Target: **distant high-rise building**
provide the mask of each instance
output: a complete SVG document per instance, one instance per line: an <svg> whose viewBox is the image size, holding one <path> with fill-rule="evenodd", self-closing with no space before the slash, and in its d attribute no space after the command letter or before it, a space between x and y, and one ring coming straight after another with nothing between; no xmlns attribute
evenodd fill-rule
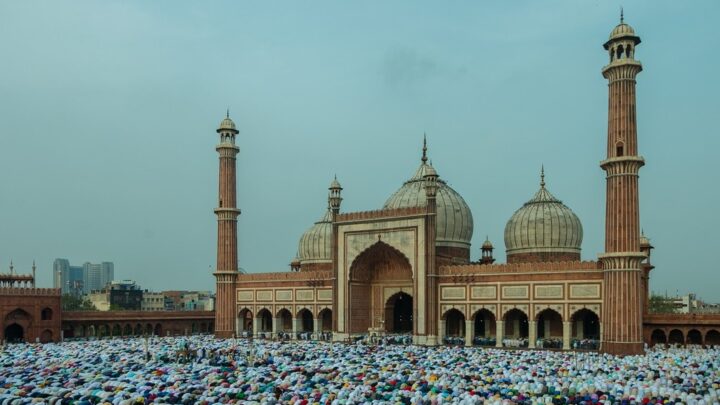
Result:
<svg viewBox="0 0 720 405"><path fill-rule="evenodd" d="M82 295L84 292L84 282L83 267L79 266L72 266L67 259L58 258L54 261L53 268L53 287L62 289L62 294Z"/></svg>
<svg viewBox="0 0 720 405"><path fill-rule="evenodd" d="M103 289L106 285L114 279L114 264L111 262L104 262L97 264L87 262L80 266L75 266L71 265L68 259L58 258L54 261L53 268L53 284L54 288L60 288L63 294L81 295L90 293L91 291Z"/></svg>
<svg viewBox="0 0 720 405"><path fill-rule="evenodd" d="M87 262L83 264L83 280L85 293L89 293L92 291L104 289L103 288L114 279L114 266L112 262L104 262L97 264Z"/></svg>

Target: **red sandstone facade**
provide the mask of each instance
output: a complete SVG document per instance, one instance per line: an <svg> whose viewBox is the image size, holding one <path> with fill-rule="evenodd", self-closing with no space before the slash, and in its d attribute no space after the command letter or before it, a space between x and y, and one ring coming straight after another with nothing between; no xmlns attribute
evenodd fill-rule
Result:
<svg viewBox="0 0 720 405"><path fill-rule="evenodd" d="M443 189L443 210L438 209L436 194L444 183L427 161L427 148L424 144L421 168L379 211L339 213L341 188L336 178L331 185L328 205L332 212L302 237L315 245L304 245L303 256L291 262L293 272L238 275L234 303L220 304L220 291L231 284L218 282L218 303L224 308L217 321L235 311L236 332L266 337L285 332L295 338L300 333L333 332L333 340L343 340L355 334L411 331L414 343L435 345L447 338L464 338L465 345L493 340L498 347L524 338L529 349L535 347L537 339L561 340L564 350L588 338L600 340L600 351L621 355L642 353L643 343L677 342L706 343L720 342L720 315L661 317L647 314L651 245L640 241L638 171L645 161L638 154L635 112L635 77L643 68L633 57L640 40L629 26L621 21L605 45L611 61L602 71L609 82L607 157L600 165L607 174L606 238L605 251L597 262L580 262L582 230L578 217L545 189L544 173L541 177L541 190L513 216L506 229L508 264L493 264L492 244L486 240L480 262L470 263L468 242L452 238L467 233L467 228L457 228L459 220L472 228L472 216L463 213L463 201L448 208L448 201L461 201L453 190ZM402 305L406 313L398 319L397 308ZM326 242L330 253L315 246ZM228 171L221 169L221 185ZM225 255L218 247L218 257ZM451 218L453 211L462 214ZM422 201L413 206L409 201Z"/></svg>

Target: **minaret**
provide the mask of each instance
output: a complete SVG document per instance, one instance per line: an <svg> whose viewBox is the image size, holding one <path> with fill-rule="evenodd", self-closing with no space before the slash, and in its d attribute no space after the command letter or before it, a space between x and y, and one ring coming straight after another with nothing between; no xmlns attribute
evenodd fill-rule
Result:
<svg viewBox="0 0 720 405"><path fill-rule="evenodd" d="M436 219L437 211L436 198L438 186L438 174L431 164L427 164L426 170L424 176L424 186L427 204L426 207L425 240L425 255L426 277L426 305L425 309L427 330L426 333L425 344L430 346L439 344L442 337L442 331L439 330L438 296L439 292L436 270ZM425 139L423 145L423 155L422 160L424 164L427 160L427 149ZM417 327L415 324L413 334L417 336Z"/></svg>
<svg viewBox="0 0 720 405"><path fill-rule="evenodd" d="M636 75L643 70L641 63L634 59L636 47L641 41L632 28L624 22L622 12L620 24L615 27L604 47L609 53L609 64L603 68L602 73L609 83L609 98L607 159L601 162L601 168L606 171L606 210L605 253L600 255L604 276L601 350L608 353L622 355L639 354L643 352L642 315L642 262L646 256L640 249L638 171L644 164L644 159L638 155L636 116Z"/></svg>
<svg viewBox="0 0 720 405"><path fill-rule="evenodd" d="M236 201L236 156L240 149L235 144L235 137L239 132L227 113L216 132L220 135L220 142L215 148L219 155L219 194L218 207L214 210L217 216L218 224L217 253L217 263L215 273L216 281L215 336L219 338L228 338L233 336L235 332L236 283L238 272L237 241L237 218L240 213Z"/></svg>

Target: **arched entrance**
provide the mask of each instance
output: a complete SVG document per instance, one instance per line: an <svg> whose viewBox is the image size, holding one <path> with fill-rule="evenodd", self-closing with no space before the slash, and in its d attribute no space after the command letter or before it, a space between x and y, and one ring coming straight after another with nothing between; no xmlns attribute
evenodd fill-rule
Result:
<svg viewBox="0 0 720 405"><path fill-rule="evenodd" d="M413 285L413 275L410 263L406 257L396 249L382 241L378 241L357 256L350 266L348 287L349 299L348 317L345 321L350 333L367 333L370 329L401 333L413 332L413 320L415 316L412 303L412 297L405 292L400 299L397 291L412 291Z"/></svg>
<svg viewBox="0 0 720 405"><path fill-rule="evenodd" d="M252 333L253 327L253 315L251 311L247 308L243 308L238 315L238 322L239 334L241 335L249 333ZM201 331L205 332L204 328L206 328L204 322L201 326Z"/></svg>
<svg viewBox="0 0 720 405"><path fill-rule="evenodd" d="M598 315L594 312L585 308L574 313L571 319L573 324L573 336L577 339L585 339L600 340L600 324Z"/></svg>
<svg viewBox="0 0 720 405"><path fill-rule="evenodd" d="M705 344L708 345L720 345L720 333L716 330L710 330L706 333L705 340Z"/></svg>
<svg viewBox="0 0 720 405"><path fill-rule="evenodd" d="M505 330L504 337L515 339L526 339L528 336L528 316L522 311L516 308L507 312L504 317L505 323Z"/></svg>
<svg viewBox="0 0 720 405"><path fill-rule="evenodd" d="M23 310L18 308L7 314L4 320L4 339L8 342L23 342L26 338L25 333L30 327L32 319L29 313Z"/></svg>
<svg viewBox="0 0 720 405"><path fill-rule="evenodd" d="M256 318L257 326L257 330L260 332L272 332L272 316L269 310L264 308L257 312L257 320Z"/></svg>
<svg viewBox="0 0 720 405"><path fill-rule="evenodd" d="M456 309L450 309L444 314L445 326L444 337L460 338L464 338L465 334L465 317L463 313Z"/></svg>
<svg viewBox="0 0 720 405"><path fill-rule="evenodd" d="M665 344L667 343L667 339L664 331L660 329L654 329L651 335L651 344L654 345L661 344Z"/></svg>
<svg viewBox="0 0 720 405"><path fill-rule="evenodd" d="M670 344L682 344L684 343L684 339L683 332L677 329L674 329L670 331L668 340Z"/></svg>
<svg viewBox="0 0 720 405"><path fill-rule="evenodd" d="M308 309L304 308L298 312L297 318L299 323L297 328L299 332L313 332L314 326L314 322L312 313Z"/></svg>
<svg viewBox="0 0 720 405"><path fill-rule="evenodd" d="M22 326L17 323L13 323L5 328L4 334L6 342L11 343L18 343L24 341L24 330Z"/></svg>
<svg viewBox="0 0 720 405"><path fill-rule="evenodd" d="M293 327L292 326L292 316L289 310L282 308L277 314L278 321L277 330L279 332L292 332Z"/></svg>
<svg viewBox="0 0 720 405"><path fill-rule="evenodd" d="M554 310L549 308L540 312L537 317L537 337L544 339L562 339L563 333L563 329L562 318L560 314Z"/></svg>
<svg viewBox="0 0 720 405"><path fill-rule="evenodd" d="M493 313L486 309L481 309L475 314L474 323L474 331L475 341L481 345L495 345L494 339L496 336L496 326L495 317Z"/></svg>
<svg viewBox="0 0 720 405"><path fill-rule="evenodd" d="M391 333L411 333L413 330L413 299L409 294L402 292L395 294L389 298L386 304L385 317L385 331Z"/></svg>
<svg viewBox="0 0 720 405"><path fill-rule="evenodd" d="M695 329L691 329L687 334L687 339L686 344L701 345L702 343L702 335L699 330Z"/></svg>
<svg viewBox="0 0 720 405"><path fill-rule="evenodd" d="M327 332L332 330L332 309L326 308L319 312L318 316L320 324L320 330L323 332Z"/></svg>
<svg viewBox="0 0 720 405"><path fill-rule="evenodd" d="M43 343L47 343L52 341L53 339L52 331L48 330L46 330L42 332L40 336L40 341Z"/></svg>

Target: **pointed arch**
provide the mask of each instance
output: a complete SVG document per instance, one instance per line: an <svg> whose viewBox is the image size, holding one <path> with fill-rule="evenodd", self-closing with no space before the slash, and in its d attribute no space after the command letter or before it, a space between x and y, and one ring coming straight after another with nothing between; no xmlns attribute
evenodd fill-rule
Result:
<svg viewBox="0 0 720 405"><path fill-rule="evenodd" d="M314 332L314 323L315 321L312 313L309 308L303 307L298 312L296 316L297 322L297 332Z"/></svg>
<svg viewBox="0 0 720 405"><path fill-rule="evenodd" d="M371 282L381 278L385 281L390 280L412 280L413 276L412 267L409 260L404 254L394 247L382 241L377 241L357 255L350 266L349 279L355 282Z"/></svg>
<svg viewBox="0 0 720 405"><path fill-rule="evenodd" d="M651 344L654 345L661 344L665 344L667 343L667 339L666 335L664 331L660 329L656 329L652 331L651 336Z"/></svg>
<svg viewBox="0 0 720 405"><path fill-rule="evenodd" d="M481 308L475 312L472 316L474 323L474 336L481 339L487 339L496 337L496 318L494 313L490 310L486 308ZM481 340L486 343L490 345L490 341ZM492 342L493 346L494 342Z"/></svg>
<svg viewBox="0 0 720 405"><path fill-rule="evenodd" d="M320 332L327 332L332 331L332 308L324 308L318 313L317 320L320 324Z"/></svg>
<svg viewBox="0 0 720 405"><path fill-rule="evenodd" d="M442 318L445 322L445 330L443 331L444 335L443 337L465 337L465 316L462 311L456 308L450 308L443 314Z"/></svg>

